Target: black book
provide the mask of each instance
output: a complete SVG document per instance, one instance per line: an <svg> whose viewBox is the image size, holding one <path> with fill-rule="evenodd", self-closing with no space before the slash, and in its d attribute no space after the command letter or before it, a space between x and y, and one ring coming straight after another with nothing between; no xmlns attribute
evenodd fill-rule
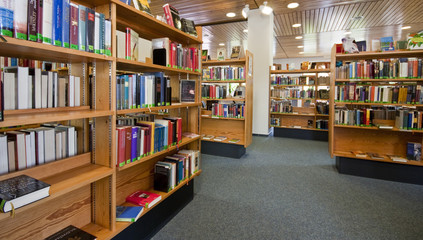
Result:
<svg viewBox="0 0 423 240"><path fill-rule="evenodd" d="M172 90L170 82L170 77L166 77L166 92L165 97L166 105L169 106L172 104Z"/></svg>
<svg viewBox="0 0 423 240"><path fill-rule="evenodd" d="M155 95L155 100L156 106L162 106L161 97L162 83L161 78L156 76L155 79L155 90L156 88Z"/></svg>
<svg viewBox="0 0 423 240"><path fill-rule="evenodd" d="M171 174L169 166L163 165L159 163L158 162L155 166L154 179L154 190L165 192L168 192L171 187L169 184L170 181L169 180Z"/></svg>
<svg viewBox="0 0 423 240"><path fill-rule="evenodd" d="M195 102L195 84L196 86L195 80L181 80L180 83L180 101L183 102Z"/></svg>
<svg viewBox="0 0 423 240"><path fill-rule="evenodd" d="M95 16L95 11L93 10L94 9L86 8L86 51L89 52L94 52L94 40Z"/></svg>
<svg viewBox="0 0 423 240"><path fill-rule="evenodd" d="M4 121L4 89L3 82L1 78L2 78L2 74L0 69L0 121Z"/></svg>
<svg viewBox="0 0 423 240"><path fill-rule="evenodd" d="M28 23L27 26L28 36L28 40L33 41L37 41L37 10L38 6L37 4L37 0L29 0L28 3L28 14L27 19Z"/></svg>
<svg viewBox="0 0 423 240"><path fill-rule="evenodd" d="M196 31L194 22L191 20L187 20L189 19L182 18L181 21L182 27L182 31L184 31L184 32L194 36L197 37L197 31Z"/></svg>
<svg viewBox="0 0 423 240"><path fill-rule="evenodd" d="M12 203L14 209L15 209L49 196L50 185L46 183L26 175L22 175L1 181L0 182L0 195L1 205L0 212L8 212L12 210Z"/></svg>
<svg viewBox="0 0 423 240"><path fill-rule="evenodd" d="M72 225L69 225L69 226L61 230L46 238L45 240L67 240L71 239L86 240L95 240L98 238L94 236Z"/></svg>

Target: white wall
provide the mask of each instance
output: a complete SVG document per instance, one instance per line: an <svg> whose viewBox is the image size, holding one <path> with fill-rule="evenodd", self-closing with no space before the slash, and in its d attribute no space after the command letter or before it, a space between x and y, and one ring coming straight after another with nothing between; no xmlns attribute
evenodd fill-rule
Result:
<svg viewBox="0 0 423 240"><path fill-rule="evenodd" d="M253 66L253 99L254 97L253 106L253 128L252 130L254 134L269 135L269 130L268 126L269 118L268 112L269 110L269 66L271 66L273 62L273 24L273 14L269 15L263 15L259 9L250 10L248 14L248 50L253 53L254 57Z"/></svg>

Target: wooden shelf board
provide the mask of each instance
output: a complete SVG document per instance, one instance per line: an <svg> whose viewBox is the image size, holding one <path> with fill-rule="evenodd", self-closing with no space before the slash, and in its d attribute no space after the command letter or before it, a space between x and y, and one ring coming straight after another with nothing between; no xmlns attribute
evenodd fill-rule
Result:
<svg viewBox="0 0 423 240"><path fill-rule="evenodd" d="M373 105L378 106L376 105L384 106L382 105L393 106L411 106L422 107L423 105L423 104L403 104L385 103L368 103L350 102L335 102L335 105L343 106L344 105L365 105L369 106Z"/></svg>
<svg viewBox="0 0 423 240"><path fill-rule="evenodd" d="M423 133L423 130L413 130L403 129L399 129L395 127L391 128L393 129L380 128L376 126L364 127L352 125L334 125L335 128L349 128L354 129L369 130L373 130L390 131L402 132L417 133Z"/></svg>
<svg viewBox="0 0 423 240"><path fill-rule="evenodd" d="M3 36L7 41L7 42L0 41L0 50L1 56L12 57L27 59L41 60L53 62L68 63L76 63L102 61L112 61L115 59L113 57L77 50L50 45L31 41L24 40Z"/></svg>
<svg viewBox="0 0 423 240"><path fill-rule="evenodd" d="M271 69L270 74L291 74L308 73L329 73L330 71L330 69L313 69L303 70L297 69L299 70L272 70Z"/></svg>
<svg viewBox="0 0 423 240"><path fill-rule="evenodd" d="M311 128L298 128L294 127L280 126L275 126L271 125L271 127L277 128L288 129L297 129L304 130L319 131L328 131L327 129L323 129Z"/></svg>
<svg viewBox="0 0 423 240"><path fill-rule="evenodd" d="M201 141L206 141L211 142L222 143L229 144L240 145L244 146L244 141L240 139L240 141L236 143L232 143L228 141L232 139L233 138L228 137L226 140L222 141L216 141L212 139L211 140L207 139L201 139ZM205 135L207 135L206 133Z"/></svg>
<svg viewBox="0 0 423 240"><path fill-rule="evenodd" d="M217 117L205 116L201 115L201 118L207 119L222 120L230 120L241 121L245 121L245 118L231 118Z"/></svg>
<svg viewBox="0 0 423 240"><path fill-rule="evenodd" d="M190 35L167 24L156 19L155 17L141 11L140 11L133 7L125 4L119 0L110 0L110 2L116 4L116 10L117 24L121 29L127 27L133 28L141 37L146 38L150 40L156 38L168 37L169 39L177 42L183 44L202 44L202 41L200 39Z"/></svg>
<svg viewBox="0 0 423 240"><path fill-rule="evenodd" d="M12 110L5 110L4 113L5 116L11 115L30 114L54 112L61 112L65 111L69 112L72 111L89 110L90 108L90 106L81 106L79 107L68 107L48 108L44 108L32 109Z"/></svg>
<svg viewBox="0 0 423 240"><path fill-rule="evenodd" d="M276 115L291 116L300 116L313 117L317 115L314 114L303 114L297 113L299 114L293 113L284 113L270 112L271 115Z"/></svg>
<svg viewBox="0 0 423 240"><path fill-rule="evenodd" d="M246 83L246 81L244 80L204 80L200 83Z"/></svg>
<svg viewBox="0 0 423 240"><path fill-rule="evenodd" d="M188 107L194 107L201 106L201 103L196 103L192 102L194 103L171 103L173 104L169 106L157 107L145 108L127 109L121 110L117 110L116 113L120 115L123 114L135 113L148 112L161 110L170 109L174 109Z"/></svg>
<svg viewBox="0 0 423 240"><path fill-rule="evenodd" d="M321 117L329 117L329 114L316 114L316 116Z"/></svg>
<svg viewBox="0 0 423 240"><path fill-rule="evenodd" d="M310 87L314 86L313 87L317 85L269 85L272 87L306 87L306 86Z"/></svg>
<svg viewBox="0 0 423 240"><path fill-rule="evenodd" d="M146 63L130 60L118 58L117 60L116 58L116 64L117 64L116 68L121 71L142 72L159 72L157 71L163 72L168 75L173 75L182 73L185 74L201 75L201 73L196 71L185 70L176 68L167 67L155 64L150 63Z"/></svg>
<svg viewBox="0 0 423 240"><path fill-rule="evenodd" d="M61 121L70 120L82 119L87 118L102 117L109 116L113 115L113 111L107 110L79 110L81 111L59 112L45 112L24 114L5 116L4 122L0 122L0 127L4 127L24 125L41 123Z"/></svg>
<svg viewBox="0 0 423 240"><path fill-rule="evenodd" d="M203 67L208 66L212 66L229 65L245 65L246 63L246 59L244 58L240 59L227 59L223 61L213 60L206 61L202 61L202 65Z"/></svg>
<svg viewBox="0 0 423 240"><path fill-rule="evenodd" d="M141 159L134 162L132 162L121 167L120 167L115 168L119 171L121 171L130 168L134 166L145 162L158 157L159 156L166 154L169 152L179 148L183 146L198 140L200 139L200 136L194 138L182 137L182 142L177 145L179 146L172 146L167 149L153 154L142 158Z"/></svg>
<svg viewBox="0 0 423 240"><path fill-rule="evenodd" d="M46 202L51 201L61 196L79 188L85 186L103 178L110 176L114 173L114 169L98 165L92 164L86 164L86 165L79 167L44 178L39 179L51 185L49 193L50 193L50 196L22 207L15 210L15 215L23 214L23 212L38 206ZM0 221L6 218L10 217L10 213L0 213Z"/></svg>
<svg viewBox="0 0 423 240"><path fill-rule="evenodd" d="M411 51L408 50L404 51L397 51L377 52L362 52L355 54L336 54L336 60L345 60L352 59L350 60L357 59L366 59L387 58L391 58L412 57L418 57L423 55L423 50L413 50Z"/></svg>
<svg viewBox="0 0 423 240"><path fill-rule="evenodd" d="M423 79L419 78L408 79L402 78L396 78L394 79L336 79L335 82L410 82L423 81Z"/></svg>
<svg viewBox="0 0 423 240"><path fill-rule="evenodd" d="M315 98L284 98L270 97L270 99L279 100L315 100Z"/></svg>
<svg viewBox="0 0 423 240"><path fill-rule="evenodd" d="M329 101L331 99L326 99L316 98L316 100L321 101Z"/></svg>
<svg viewBox="0 0 423 240"><path fill-rule="evenodd" d="M358 157L351 153L345 152L335 151L334 154L334 156L343 157L360 159L365 160L376 161L381 162L385 162L397 164L401 164L419 166L423 166L423 162L419 161L406 160L408 161L406 162L399 162L391 160L389 157L385 156L384 157L384 159L375 159L368 157ZM381 154L383 155L385 154Z"/></svg>
<svg viewBox="0 0 423 240"><path fill-rule="evenodd" d="M214 99L202 98L202 101L245 101L245 99L243 98L232 98L218 99Z"/></svg>

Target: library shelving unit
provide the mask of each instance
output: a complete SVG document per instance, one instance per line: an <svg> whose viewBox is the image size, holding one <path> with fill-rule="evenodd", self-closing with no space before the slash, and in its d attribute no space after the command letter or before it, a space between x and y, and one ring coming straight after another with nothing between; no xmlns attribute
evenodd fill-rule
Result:
<svg viewBox="0 0 423 240"><path fill-rule="evenodd" d="M365 126L361 125L347 125L341 122L335 122L335 111L339 109L345 109L349 110L389 108L394 109L398 112L398 108L408 108L414 111L422 111L423 104L415 104L407 102L407 104L398 103L376 102L339 101L335 96L335 91L331 91L330 96L330 114L329 149L331 156L336 158L336 167L340 173L418 184L423 184L423 163L419 161L407 160L407 143L412 142L421 144L423 140L423 131L419 129L415 130L398 128L395 123L396 120L381 120L375 121L370 125ZM370 86L389 86L387 87L422 85L423 79L415 78L406 78L352 79L341 77L336 78L336 71L335 62L349 63L364 60L375 60L407 58L423 58L423 50L403 51L375 52L362 52L355 54L344 54L336 53L335 45L332 50L331 83L331 89L335 89L336 86L347 84L352 84ZM395 159L388 156L396 156L401 157L400 161ZM379 158L372 157L373 153L379 154ZM389 126L387 129L382 126Z"/></svg>
<svg viewBox="0 0 423 240"><path fill-rule="evenodd" d="M220 99L201 98L206 105L213 102L225 104L230 103L245 103L244 118L231 118L219 116L214 116L210 110L204 109L201 112L201 132L202 136L210 135L216 137L221 136L225 136L227 140L221 141L216 141L212 139L201 139L202 153L221 156L225 156L235 158L239 158L246 153L246 148L252 143L252 122L253 100L253 75L252 71L253 63L253 54L247 50L245 54L245 58L237 59L230 59L222 61L212 60L202 62L202 66L203 70L212 67L243 67L245 72L243 79L221 80L202 79L202 84L205 85L209 84L223 86L227 86L227 92L224 93L226 98ZM245 95L242 99L229 94L229 89L232 84L245 87ZM234 139L238 139L239 141L232 143L228 141Z"/></svg>
<svg viewBox="0 0 423 240"><path fill-rule="evenodd" d="M318 90L330 90L329 81L318 81L319 76L330 74L330 69L286 70L270 70L269 98L269 128L273 128L274 136L281 137L308 139L328 141L328 129L321 127L318 122L329 120L329 114L319 113L316 105L319 103L327 103L329 99L319 97ZM277 112L273 111L272 107L272 102L280 102L282 101L292 103L295 101L296 103L291 112L284 112L284 110ZM308 90L314 91L313 95L308 97L304 96L289 97L285 96L279 96L281 91L306 91ZM290 77L294 79L302 78L301 82L296 82L296 84L272 84L272 78L278 77Z"/></svg>
<svg viewBox="0 0 423 240"><path fill-rule="evenodd" d="M151 16L117 0L89 0L75 2L84 5L104 14L112 23L112 57L5 37L7 42L0 40L0 56L65 63L69 64L69 74L81 77L81 107L48 109L13 110L5 111L4 121L0 123L1 132L16 129L38 126L44 123L58 123L75 126L78 133L78 155L46 164L0 176L0 181L18 175L25 174L51 184L49 197L17 209L13 218L9 213L0 213L0 222L3 226L0 231L0 239L42 239L70 225L83 229L100 239L126 239L131 236L147 237L156 231L180 209L193 199L194 177L201 175L201 170L181 183L171 191L166 193L153 190L155 162L182 149L200 150L200 137L185 138L177 145L121 167L116 167L116 116L131 113L155 112L159 110L168 110L170 116L183 117L183 132L200 133L200 72L165 67L149 63L136 62L116 58L116 30L123 30L127 27L134 29L142 37L150 40L156 38L166 37L187 47L201 48L202 40L187 34L155 19ZM116 110L116 71L138 72L163 72L171 78L172 96L178 96L175 101L179 100L179 79L196 80L196 97L193 103L174 103L170 106L145 109ZM124 199L135 190L146 190L162 195L162 200L151 208L145 208L141 217L136 223L116 222L116 205L128 205ZM202 37L201 28L197 28L198 35Z"/></svg>

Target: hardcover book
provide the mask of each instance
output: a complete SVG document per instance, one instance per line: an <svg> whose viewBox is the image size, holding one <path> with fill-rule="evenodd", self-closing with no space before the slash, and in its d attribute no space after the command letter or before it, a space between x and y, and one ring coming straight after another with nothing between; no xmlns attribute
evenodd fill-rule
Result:
<svg viewBox="0 0 423 240"><path fill-rule="evenodd" d="M38 5L37 0L28 0L28 18L27 16L28 22L28 40L33 41L37 41L37 23Z"/></svg>
<svg viewBox="0 0 423 240"><path fill-rule="evenodd" d="M194 80L181 80L180 83L180 101L183 102L195 102L195 93L196 81Z"/></svg>
<svg viewBox="0 0 423 240"><path fill-rule="evenodd" d="M100 41L101 37L100 30L100 13L95 12L94 29L94 53L99 54L100 54Z"/></svg>
<svg viewBox="0 0 423 240"><path fill-rule="evenodd" d="M226 49L224 48L218 48L217 51L217 60L222 61L224 61L226 58Z"/></svg>
<svg viewBox="0 0 423 240"><path fill-rule="evenodd" d="M116 206L116 221L127 222L135 222L138 220L142 213L144 208L140 206L136 207L126 206Z"/></svg>
<svg viewBox="0 0 423 240"><path fill-rule="evenodd" d="M79 5L79 20L78 25L79 31L78 29L79 35L78 33L79 46L79 50L86 51L86 25L87 9L85 6L81 5Z"/></svg>
<svg viewBox="0 0 423 240"><path fill-rule="evenodd" d="M37 0L37 42L43 42L43 10L44 0Z"/></svg>
<svg viewBox="0 0 423 240"><path fill-rule="evenodd" d="M14 9L14 5L13 1L2 1L0 4L0 35L9 36L9 37L13 37L13 29Z"/></svg>
<svg viewBox="0 0 423 240"><path fill-rule="evenodd" d="M70 23L70 1L68 0L61 0L63 1L62 10L62 47L69 48L70 48Z"/></svg>
<svg viewBox="0 0 423 240"><path fill-rule="evenodd" d="M41 199L49 196L50 185L46 183L26 175L22 175L1 181L0 182L0 212L8 212L12 210L12 208L16 209Z"/></svg>
<svg viewBox="0 0 423 240"><path fill-rule="evenodd" d="M73 49L78 50L79 48L79 43L78 39L79 33L79 8L77 4L71 3L70 6L70 48Z"/></svg>
<svg viewBox="0 0 423 240"><path fill-rule="evenodd" d="M46 238L45 240L95 240L98 238L72 225L69 225L69 226L61 230Z"/></svg>
<svg viewBox="0 0 423 240"><path fill-rule="evenodd" d="M407 145L407 159L416 161L420 161L421 159L421 143L412 142L408 142Z"/></svg>
<svg viewBox="0 0 423 240"><path fill-rule="evenodd" d="M126 198L126 201L132 203L148 208L150 208L155 205L155 204L161 200L161 195L145 191L142 191L140 190L133 193Z"/></svg>
<svg viewBox="0 0 423 240"><path fill-rule="evenodd" d="M394 48L394 44L393 37L383 37L379 39L381 40L380 41L381 51L391 51L395 50Z"/></svg>
<svg viewBox="0 0 423 240"><path fill-rule="evenodd" d="M104 49L104 53L106 56L110 56L113 54L111 53L112 49L111 26L111 21L107 20L105 20L105 34Z"/></svg>
<svg viewBox="0 0 423 240"><path fill-rule="evenodd" d="M87 8L86 9L86 13L85 17L86 23L86 42L85 50L88 52L94 52L94 41L95 21L95 12L93 9Z"/></svg>
<svg viewBox="0 0 423 240"><path fill-rule="evenodd" d="M151 10L149 5L148 0L138 0L140 8L140 10L145 12L149 14L151 14Z"/></svg>
<svg viewBox="0 0 423 240"><path fill-rule="evenodd" d="M14 10L14 34L15 38L26 40L28 39L28 0L22 0L20 1L14 1L15 3Z"/></svg>
<svg viewBox="0 0 423 240"><path fill-rule="evenodd" d="M196 37L198 36L195 27L194 21L183 18L181 20L182 27L182 31Z"/></svg>
<svg viewBox="0 0 423 240"><path fill-rule="evenodd" d="M53 0L53 4L52 23L53 24L52 31L52 41L53 45L62 47L60 46L62 46L63 22L62 24L63 10L63 0Z"/></svg>

